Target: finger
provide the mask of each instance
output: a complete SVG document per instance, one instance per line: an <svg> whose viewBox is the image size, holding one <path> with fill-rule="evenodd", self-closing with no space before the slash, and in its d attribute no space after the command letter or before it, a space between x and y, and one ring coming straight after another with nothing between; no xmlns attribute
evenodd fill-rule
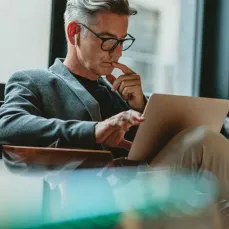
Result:
<svg viewBox="0 0 229 229"><path fill-rule="evenodd" d="M122 148L129 151L132 145L132 142L128 141L124 139L119 143L118 148Z"/></svg>
<svg viewBox="0 0 229 229"><path fill-rule="evenodd" d="M110 74L106 76L106 78L113 86L114 81L115 83L116 77L114 75Z"/></svg>
<svg viewBox="0 0 229 229"><path fill-rule="evenodd" d="M130 127L133 125L130 121L129 123L129 120L128 120L120 119L122 120L118 120L118 125L120 128L121 129L125 131L125 132L129 131Z"/></svg>
<svg viewBox="0 0 229 229"><path fill-rule="evenodd" d="M145 119L143 115L142 113L141 115L141 113L134 110L129 110L128 112L130 116L130 120L132 120L136 122L137 120L138 124L144 121Z"/></svg>
<svg viewBox="0 0 229 229"><path fill-rule="evenodd" d="M132 142L128 141L124 139L125 133L125 131L117 131L115 132L109 136L108 136L104 142L104 144L109 146L111 147L115 147L122 148L127 150L131 150L130 149L132 145Z"/></svg>
<svg viewBox="0 0 229 229"><path fill-rule="evenodd" d="M130 111L123 112L118 115L118 118L122 120L130 123L132 127L134 125L138 125L145 120L144 119L144 118L142 114L138 112L133 110L128 110Z"/></svg>
<svg viewBox="0 0 229 229"><path fill-rule="evenodd" d="M142 119L139 121L137 119L133 118L131 118L129 114L125 114L125 115L121 113L119 114L121 115L118 115L114 118L116 119L111 120L111 124L109 125L113 126L113 130L114 130L113 132L122 130L123 131L128 132L131 127L135 125L139 125L142 121L140 121L145 119ZM114 128L115 127L117 128Z"/></svg>
<svg viewBox="0 0 229 229"><path fill-rule="evenodd" d="M134 95L138 89L136 88L138 87L139 89L139 86L135 86L136 87L125 87L121 94L123 96L129 99L134 96Z"/></svg>
<svg viewBox="0 0 229 229"><path fill-rule="evenodd" d="M118 147L118 146L123 139L125 134L125 131L120 130L118 131L117 131L113 133L105 139L104 144L112 147Z"/></svg>
<svg viewBox="0 0 229 229"><path fill-rule="evenodd" d="M104 125L101 125L100 129L97 131L100 133L98 137L98 141L99 143L103 143L105 140L106 139L115 132L121 129L120 128L120 127L113 122L113 121L109 119L105 121L104 120Z"/></svg>
<svg viewBox="0 0 229 229"><path fill-rule="evenodd" d="M138 125L145 120L142 114L138 112L133 110L129 110L129 111L122 112L106 120L108 127L105 128L106 136L111 134L116 131L123 130L126 132L133 126L136 125Z"/></svg>
<svg viewBox="0 0 229 229"><path fill-rule="evenodd" d="M122 95L121 93L121 97L126 101L128 101L129 100L128 96Z"/></svg>
<svg viewBox="0 0 229 229"><path fill-rule="evenodd" d="M136 73L125 65L117 62L112 62L112 66L119 69L123 71L124 74L134 74Z"/></svg>
<svg viewBox="0 0 229 229"><path fill-rule="evenodd" d="M131 75L122 75L117 78L113 83L113 87L112 87L114 91L118 89L123 81L132 80L139 80L140 82L140 76L135 74Z"/></svg>
<svg viewBox="0 0 229 229"><path fill-rule="evenodd" d="M141 85L141 81L139 80L126 80L128 81L123 81L120 86L118 90L119 90L120 94L122 94L122 93L126 86L127 87L133 87L137 86L140 87Z"/></svg>
<svg viewBox="0 0 229 229"><path fill-rule="evenodd" d="M130 127L133 126L133 123L129 122L129 120L125 117L118 115L114 116L112 118L108 119L109 124L112 129L112 132L110 129L109 134L114 132L116 131L118 131L122 130L126 132L129 131Z"/></svg>

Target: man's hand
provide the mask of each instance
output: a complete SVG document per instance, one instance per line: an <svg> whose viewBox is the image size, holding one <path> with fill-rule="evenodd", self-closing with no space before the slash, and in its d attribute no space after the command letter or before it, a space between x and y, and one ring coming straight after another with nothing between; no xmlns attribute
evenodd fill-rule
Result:
<svg viewBox="0 0 229 229"><path fill-rule="evenodd" d="M124 137L125 133L128 131L131 126L137 126L142 122L144 121L144 117L140 113L133 110L128 110L130 111L123 112L103 121L98 123L95 127L95 131L96 143L103 144L109 147L112 147L123 148L127 150L131 149L132 142L125 140Z"/></svg>
<svg viewBox="0 0 229 229"><path fill-rule="evenodd" d="M145 105L144 95L142 90L141 81L141 77L134 72L126 66L122 64L114 62L112 64L113 68L117 68L121 70L125 74L120 76L116 79L112 74L106 76L107 80L113 85L112 89L115 91L117 90L124 100L126 100L132 109L136 110L140 112L143 112Z"/></svg>

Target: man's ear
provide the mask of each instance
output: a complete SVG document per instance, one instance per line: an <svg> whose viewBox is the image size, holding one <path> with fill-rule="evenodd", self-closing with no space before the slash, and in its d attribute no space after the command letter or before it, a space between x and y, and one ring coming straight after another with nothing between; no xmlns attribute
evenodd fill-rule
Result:
<svg viewBox="0 0 229 229"><path fill-rule="evenodd" d="M77 43L77 39L80 32L80 27L78 23L76 22L70 22L67 27L67 36L68 40L71 44L75 46Z"/></svg>

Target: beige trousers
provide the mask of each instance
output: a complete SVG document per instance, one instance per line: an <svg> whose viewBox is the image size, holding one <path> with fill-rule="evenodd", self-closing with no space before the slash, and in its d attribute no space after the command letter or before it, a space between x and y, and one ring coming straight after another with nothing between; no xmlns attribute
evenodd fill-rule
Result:
<svg viewBox="0 0 229 229"><path fill-rule="evenodd" d="M170 141L156 157L150 162L150 166L155 167L165 166L172 170L178 171L183 168L187 168L201 176L202 172L205 170L212 172L218 179L220 186L220 210L223 217L223 226L224 228L229 226L229 208L228 204L225 200L229 200L229 141L223 135L214 132L210 130L203 126L195 127L196 128L187 129L181 132Z"/></svg>

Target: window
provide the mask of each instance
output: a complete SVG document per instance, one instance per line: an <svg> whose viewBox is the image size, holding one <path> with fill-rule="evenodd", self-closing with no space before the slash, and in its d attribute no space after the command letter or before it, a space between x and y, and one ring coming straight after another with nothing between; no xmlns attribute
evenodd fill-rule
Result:
<svg viewBox="0 0 229 229"><path fill-rule="evenodd" d="M177 94L188 95L193 95L193 78L195 43L196 4L196 0L149 0L145 1L139 0L129 0L132 4L136 6L138 10L138 14L134 16L130 17L129 31L128 32L136 38L134 45L128 50L123 52L123 56L120 61L128 66L142 76L143 89L146 94L157 93ZM115 76L121 73L115 69L114 74Z"/></svg>
<svg viewBox="0 0 229 229"><path fill-rule="evenodd" d="M0 69L1 74L0 79L0 83L6 83L12 73L19 70L31 68L43 68L48 66L49 50L51 15L51 0L19 0L21 1L13 0L0 0L0 26L1 30L0 47L1 52L0 61L1 62Z"/></svg>

